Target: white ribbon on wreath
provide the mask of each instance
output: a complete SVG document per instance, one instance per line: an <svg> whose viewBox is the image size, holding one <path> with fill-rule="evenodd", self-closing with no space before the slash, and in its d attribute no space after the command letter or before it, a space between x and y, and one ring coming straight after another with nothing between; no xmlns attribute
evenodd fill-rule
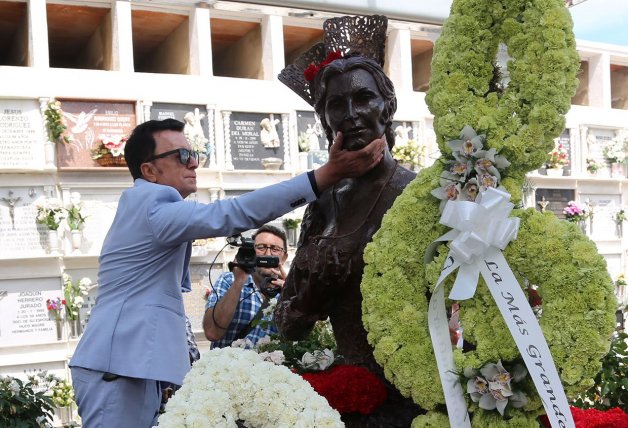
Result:
<svg viewBox="0 0 628 428"><path fill-rule="evenodd" d="M514 207L507 192L491 187L477 197L476 202L458 201L447 201L439 223L453 228L434 242L450 241L450 250L430 300L428 314L429 328L443 389L451 428L471 427L467 406L454 362L444 298L443 280L459 268L449 298L455 300L469 299L475 294L480 273L484 279L514 339L542 401L552 427L571 428L575 427L566 396L548 346L537 320L523 292L502 253L510 241L516 239L519 227L519 218L509 216Z"/></svg>

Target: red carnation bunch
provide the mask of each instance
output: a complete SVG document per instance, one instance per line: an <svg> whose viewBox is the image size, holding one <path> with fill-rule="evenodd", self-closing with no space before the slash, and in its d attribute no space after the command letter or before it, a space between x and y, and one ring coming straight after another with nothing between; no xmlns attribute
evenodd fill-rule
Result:
<svg viewBox="0 0 628 428"><path fill-rule="evenodd" d="M338 365L322 372L303 373L301 376L308 381L317 393L326 398L330 406L341 413L360 413L365 415L372 414L387 398L387 391L382 381L367 369L363 367L347 365Z"/></svg>
<svg viewBox="0 0 628 428"><path fill-rule="evenodd" d="M309 82L313 81L315 77L321 69L333 61L342 58L342 53L339 51L331 51L323 61L317 65L312 62L304 71L304 75L305 79Z"/></svg>
<svg viewBox="0 0 628 428"><path fill-rule="evenodd" d="M619 407L613 408L606 411L602 411L595 409L582 409L574 407L570 407L571 412L575 423L576 428L628 428L628 414L624 413ZM541 417L541 421L546 428L551 428L548 418L545 415Z"/></svg>

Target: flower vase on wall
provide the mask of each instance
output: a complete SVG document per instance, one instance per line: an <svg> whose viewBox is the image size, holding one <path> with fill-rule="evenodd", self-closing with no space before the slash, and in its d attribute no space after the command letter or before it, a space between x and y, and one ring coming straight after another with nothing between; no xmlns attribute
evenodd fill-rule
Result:
<svg viewBox="0 0 628 428"><path fill-rule="evenodd" d="M623 163L614 163L610 164L611 173L611 177L613 178L617 178L621 179L625 178L624 165Z"/></svg>
<svg viewBox="0 0 628 428"><path fill-rule="evenodd" d="M82 232L79 230L73 230L72 229L71 234L72 254L79 254L81 253L80 249L82 244Z"/></svg>
<svg viewBox="0 0 628 428"><path fill-rule="evenodd" d="M547 168L546 170L547 176L552 177L559 177L563 176L563 168L561 167L559 168Z"/></svg>
<svg viewBox="0 0 628 428"><path fill-rule="evenodd" d="M68 320L70 327L70 338L75 339L79 337L82 333L82 328L79 314L76 319L70 319Z"/></svg>
<svg viewBox="0 0 628 428"><path fill-rule="evenodd" d="M60 341L63 339L63 321L60 319L55 319L56 334L56 338L59 342Z"/></svg>
<svg viewBox="0 0 628 428"><path fill-rule="evenodd" d="M56 230L48 230L48 244L49 254L54 255L58 255L59 253L59 240L58 231Z"/></svg>
<svg viewBox="0 0 628 428"><path fill-rule="evenodd" d="M44 143L44 151L46 167L49 168L56 168L55 163L55 146L53 142L48 141Z"/></svg>
<svg viewBox="0 0 628 428"><path fill-rule="evenodd" d="M298 228L289 228L291 229L286 229L286 233L287 237L288 245L292 247L296 247L298 240Z"/></svg>
<svg viewBox="0 0 628 428"><path fill-rule="evenodd" d="M56 417L57 417L62 427L69 426L73 426L71 425L70 425L72 421L72 408L71 406L68 406L64 407L56 407L55 410Z"/></svg>

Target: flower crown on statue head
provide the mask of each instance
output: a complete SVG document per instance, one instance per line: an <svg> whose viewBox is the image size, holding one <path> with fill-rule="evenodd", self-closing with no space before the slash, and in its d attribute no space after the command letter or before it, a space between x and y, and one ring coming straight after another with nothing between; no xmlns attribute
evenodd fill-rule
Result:
<svg viewBox="0 0 628 428"><path fill-rule="evenodd" d="M315 100L310 85L319 71L334 60L357 54L373 60L383 67L387 25L387 17L379 15L370 16L345 16L326 20L323 25L324 35L324 42L315 45L296 59L294 63L286 67L278 76L279 80L304 99L309 105L314 106Z"/></svg>

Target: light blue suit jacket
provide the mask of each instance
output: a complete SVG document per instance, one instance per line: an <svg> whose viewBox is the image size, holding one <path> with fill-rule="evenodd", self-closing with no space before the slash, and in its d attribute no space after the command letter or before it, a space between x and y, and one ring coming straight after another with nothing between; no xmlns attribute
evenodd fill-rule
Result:
<svg viewBox="0 0 628 428"><path fill-rule="evenodd" d="M181 289L190 287L189 264L192 240L230 235L257 227L315 199L315 195L307 175L303 174L292 179L231 199L222 200L209 204L185 201L174 188L137 179L132 187L122 193L113 223L105 239L99 260L100 267L98 276L99 294L84 333L71 360L69 365L131 377L164 381L180 385L190 367L187 347L184 311Z"/></svg>

